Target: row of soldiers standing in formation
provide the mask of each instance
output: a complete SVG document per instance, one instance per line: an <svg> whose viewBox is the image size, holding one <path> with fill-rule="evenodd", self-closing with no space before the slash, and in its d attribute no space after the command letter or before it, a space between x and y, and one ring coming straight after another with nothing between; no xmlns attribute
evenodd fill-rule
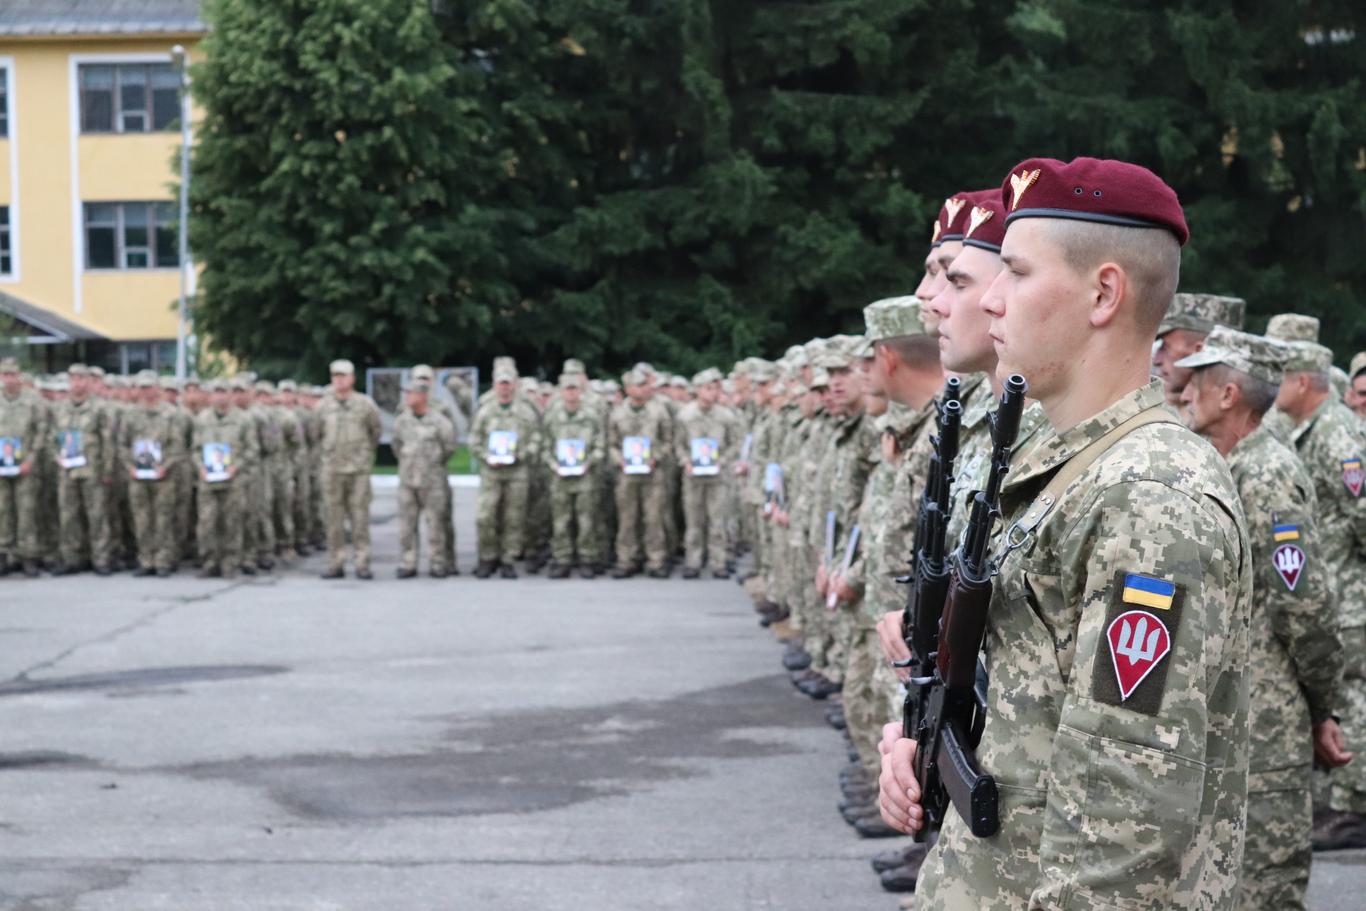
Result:
<svg viewBox="0 0 1366 911"><path fill-rule="evenodd" d="M228 379L178 381L146 371L131 377L108 375L99 368L76 363L57 376L37 378L25 374L14 358L4 358L0 370L0 574L17 571L33 577L45 569L59 575L89 570L104 576L126 568L140 575L170 576L181 565L197 565L202 577L254 574L326 547L331 575L339 572L348 523L354 531L358 571L368 575L369 478L379 434L378 411L367 397L350 392L354 371L349 362L335 362L332 388L304 386L288 380L275 384L244 374ZM352 508L350 512L324 509L328 501Z"/></svg>
<svg viewBox="0 0 1366 911"><path fill-rule="evenodd" d="M1351 754L1366 747L1366 510L1361 462L1366 446L1366 352L1337 369L1312 317L1283 313L1259 337L1242 331L1244 303L1236 298L1169 292L1165 318L1152 317L1152 381L1093 417L1083 410L1069 430L1057 434L1039 402L1026 409L1017 440L1015 511L1002 494L1003 526L1016 516L1010 546L1003 547L984 660L991 671L981 761L1001 785L1001 832L977 840L953 817L932 854L920 843L879 854L873 863L889 891L919 891L916 908L1071 907L1066 896L1088 907L1304 908L1312 845L1325 849L1366 845L1366 764ZM1023 339L1013 354L1009 310L1028 269L1044 273L1049 243L1075 242L1081 235L1028 233L1037 253L1001 256L1006 225L1096 224L1093 245L1123 243L1131 276L1174 254L1186 231L1174 195L1149 172L1119 163L1037 160L1015 170L1004 188L955 195L940 210L916 295L877 302L865 309L865 335L820 339L790 349L775 363L751 361L736 368L749 472L771 479L752 488L739 524L759 575L748 585L764 622L782 633L794 686L816 699L835 698L827 718L848 734L852 762L840 775L843 816L866 838L912 832L924 822L901 723L907 652L902 617L919 501L936 442L935 398L948 374L962 378L961 436L947 531L951 549L964 531L969 496L986 482L992 445L989 412L999 398L1008 358L1026 360L1036 388L1076 351L1057 349L1046 309L1013 327ZM1119 622L1136 609L1156 618L1147 643L1125 641ZM1080 474L1059 491L1038 490L1071 459ZM1089 363L1097 389L1125 364L1118 358ZM1052 198L1012 214L1021 197L1038 184ZM1075 337L1085 339L1109 318L1095 313ZM1143 184L1151 196L1124 194L1126 180Z"/></svg>

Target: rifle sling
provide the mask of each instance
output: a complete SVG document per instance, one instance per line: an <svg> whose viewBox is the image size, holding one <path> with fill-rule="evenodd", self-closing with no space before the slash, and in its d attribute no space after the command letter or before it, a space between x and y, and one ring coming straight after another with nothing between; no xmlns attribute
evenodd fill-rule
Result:
<svg viewBox="0 0 1366 911"><path fill-rule="evenodd" d="M1175 417L1162 406L1154 406L1143 411L1117 426L1079 451L1061 467L1032 503L1029 509L1014 525L1010 531L1013 537L1017 529L1027 535L1039 526L1066 489L1083 474L1086 470L1118 441L1140 427L1160 423L1178 423Z"/></svg>

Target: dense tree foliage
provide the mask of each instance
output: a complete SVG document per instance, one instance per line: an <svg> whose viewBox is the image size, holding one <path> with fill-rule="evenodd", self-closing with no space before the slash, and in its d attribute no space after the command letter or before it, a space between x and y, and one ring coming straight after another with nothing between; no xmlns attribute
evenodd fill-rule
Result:
<svg viewBox="0 0 1366 911"><path fill-rule="evenodd" d="M998 183L1012 164L1029 155L1122 157L1152 166L1179 190L1192 226L1182 287L1247 296L1258 329L1268 314L1289 309L1319 314L1342 359L1366 344L1366 219L1366 106L1362 106L1363 13L1355 3L1070 0L215 0L206 61L195 70L195 96L205 112L194 160L192 243L205 272L196 318L216 344L266 369L316 368L337 353L368 363L488 362L494 352L513 352L526 370L552 374L564 355L610 369L643 357L681 371L857 326L865 302L915 287L932 217L945 194Z"/></svg>

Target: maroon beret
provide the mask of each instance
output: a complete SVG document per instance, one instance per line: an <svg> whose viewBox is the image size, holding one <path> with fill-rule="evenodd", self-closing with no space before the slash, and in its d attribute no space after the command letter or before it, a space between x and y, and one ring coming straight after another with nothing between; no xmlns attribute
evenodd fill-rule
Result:
<svg viewBox="0 0 1366 911"><path fill-rule="evenodd" d="M967 218L968 200L969 193L960 192L946 199L937 218L935 235L932 239L932 248L946 241L962 241Z"/></svg>
<svg viewBox="0 0 1366 911"><path fill-rule="evenodd" d="M1000 252L1006 229L1006 221L1000 193L996 188L980 191L968 195L967 218L963 240L963 244L974 246L996 253Z"/></svg>
<svg viewBox="0 0 1366 911"><path fill-rule="evenodd" d="M1180 203L1174 190L1148 169L1126 162L1082 157L1066 163L1053 159L1031 158L1013 168L1004 183L1001 194L1007 225L1017 219L1026 217L1065 218L1124 226L1165 229L1173 233L1183 246L1189 238L1189 232Z"/></svg>

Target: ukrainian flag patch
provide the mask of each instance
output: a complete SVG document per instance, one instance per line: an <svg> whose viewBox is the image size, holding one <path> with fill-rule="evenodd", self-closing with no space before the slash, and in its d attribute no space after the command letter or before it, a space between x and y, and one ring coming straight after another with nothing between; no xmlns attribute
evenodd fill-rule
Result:
<svg viewBox="0 0 1366 911"><path fill-rule="evenodd" d="M1281 524L1273 526L1273 535L1274 541L1278 543L1299 540L1300 536L1298 525L1294 524Z"/></svg>
<svg viewBox="0 0 1366 911"><path fill-rule="evenodd" d="M1123 602L1161 610L1171 610L1177 586L1172 582L1140 574L1131 573L1125 575L1122 598Z"/></svg>

